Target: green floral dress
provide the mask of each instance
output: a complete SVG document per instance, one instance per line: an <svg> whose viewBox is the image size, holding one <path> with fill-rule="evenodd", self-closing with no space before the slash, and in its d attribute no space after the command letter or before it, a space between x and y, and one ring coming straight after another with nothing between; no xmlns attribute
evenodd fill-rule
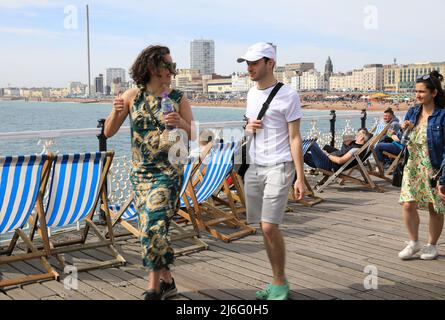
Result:
<svg viewBox="0 0 445 320"><path fill-rule="evenodd" d="M171 220L179 208L179 195L184 167L170 163L168 156L168 151L159 151L158 129L156 124L147 108L151 108L153 114L163 126L160 99L141 89L135 99L130 111L132 158L132 165L130 177L133 186L135 198L135 206L139 219L139 230L142 234L141 239L143 265L154 272L167 267L174 262L174 252L167 237ZM173 100L175 109L179 111L179 103L183 95L181 91L173 90L168 96Z"/></svg>
<svg viewBox="0 0 445 320"><path fill-rule="evenodd" d="M413 130L408 146L409 155L407 163L404 170L400 200L401 203L406 202L417 202L419 209L429 210L429 202L433 204L436 213L445 214L445 205L438 195L436 189L431 188L430 183L430 179L438 172L432 166L429 157L427 139L427 123L423 125L417 125Z"/></svg>

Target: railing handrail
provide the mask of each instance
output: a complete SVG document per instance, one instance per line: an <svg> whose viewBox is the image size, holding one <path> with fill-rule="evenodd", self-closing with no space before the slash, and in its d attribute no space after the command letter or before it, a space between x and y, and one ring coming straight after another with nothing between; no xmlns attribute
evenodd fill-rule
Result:
<svg viewBox="0 0 445 320"><path fill-rule="evenodd" d="M5 140L38 139L50 139L66 137L92 136L96 136L101 133L101 128L81 128L79 129L62 129L50 130L34 131L12 132L0 132L0 141ZM199 129L205 129L242 128L244 121L226 121L224 122L199 122ZM304 122L316 120L331 120L331 115L327 114L328 115L314 116L305 116L301 119ZM341 120L358 118L362 115L358 109L356 113L341 114L341 118L337 117L337 120ZM119 129L119 133L130 133L130 126L124 126ZM371 114L375 113L367 111Z"/></svg>
<svg viewBox="0 0 445 320"><path fill-rule="evenodd" d="M6 140L29 139L33 139L37 138L42 139L47 139L64 137L81 136L85 136L96 135L100 133L100 128L83 128L81 129L66 129L50 130L34 131L12 132L0 132L0 140Z"/></svg>

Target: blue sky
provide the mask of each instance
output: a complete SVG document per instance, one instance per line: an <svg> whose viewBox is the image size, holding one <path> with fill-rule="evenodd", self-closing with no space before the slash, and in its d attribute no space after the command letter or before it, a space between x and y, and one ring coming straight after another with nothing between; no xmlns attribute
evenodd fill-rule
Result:
<svg viewBox="0 0 445 320"><path fill-rule="evenodd" d="M431 61L445 61L444 21L445 4L444 0L430 0L423 5L420 1L344 0L292 0L258 1L230 0L213 1L193 0L186 1L96 0L83 1L47 0L0 0L0 86L44 86L65 87L69 81L87 81L85 19L85 5L89 4L90 8L92 68L92 76L103 73L106 67L122 67L128 69L136 56L145 46L155 43L165 44L171 48L173 58L181 68L189 68L189 42L194 39L214 39L216 49L216 72L223 74L245 70L245 65L236 63L236 58L244 53L248 46L259 41L274 42L278 47L278 63L315 62L317 69L322 69L328 56L332 57L335 71L347 71L361 67L368 63L391 63L396 56L400 63ZM66 23L74 21L76 16L78 25Z"/></svg>

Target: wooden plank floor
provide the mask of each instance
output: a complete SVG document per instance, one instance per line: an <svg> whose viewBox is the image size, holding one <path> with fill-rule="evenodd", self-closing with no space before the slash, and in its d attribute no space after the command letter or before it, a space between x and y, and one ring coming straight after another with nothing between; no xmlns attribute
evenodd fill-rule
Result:
<svg viewBox="0 0 445 320"><path fill-rule="evenodd" d="M291 286L290 298L294 300L319 299L323 300L342 299L445 299L445 255L434 261L423 261L416 259L409 261L400 261L396 255L404 246L407 235L401 219L401 208L398 202L399 191L386 183L381 183L387 192L382 194L346 186L334 185L321 195L326 201L312 208L289 204L291 211L287 213L282 228L286 244L287 275ZM209 244L211 249L178 257L173 270L179 292L177 299L189 299L248 300L253 298L256 290L264 287L270 280L270 269L260 233L226 244L204 235L203 239ZM147 273L141 266L139 243L136 238L118 242L119 249L127 261L127 266L78 273L78 290L67 290L64 285L65 276L61 273L61 281L48 281L10 288L0 295L0 300L21 299L98 299L102 300L121 299L141 299L147 284ZM7 277L34 273L41 268L35 260L0 266L0 275ZM88 250L66 255L67 262L83 263L108 258L104 250ZM378 273L378 289L368 289L364 288L364 280L369 275L364 272L366 266L374 266ZM421 211L420 239L426 242L428 226L428 212ZM51 258L51 262L55 267L57 262Z"/></svg>

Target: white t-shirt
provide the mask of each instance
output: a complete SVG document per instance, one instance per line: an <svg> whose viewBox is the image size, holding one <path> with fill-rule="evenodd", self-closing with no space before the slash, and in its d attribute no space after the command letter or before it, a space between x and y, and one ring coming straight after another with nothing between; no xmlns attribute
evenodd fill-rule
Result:
<svg viewBox="0 0 445 320"><path fill-rule="evenodd" d="M272 101L268 110L267 110L263 119L263 129L257 132L256 136L252 141L249 152L251 163L266 166L293 161L290 149L288 123L302 118L301 104L299 94L288 86L284 85L278 92ZM255 86L248 91L246 117L250 119L256 119L274 86L264 90L260 90Z"/></svg>

